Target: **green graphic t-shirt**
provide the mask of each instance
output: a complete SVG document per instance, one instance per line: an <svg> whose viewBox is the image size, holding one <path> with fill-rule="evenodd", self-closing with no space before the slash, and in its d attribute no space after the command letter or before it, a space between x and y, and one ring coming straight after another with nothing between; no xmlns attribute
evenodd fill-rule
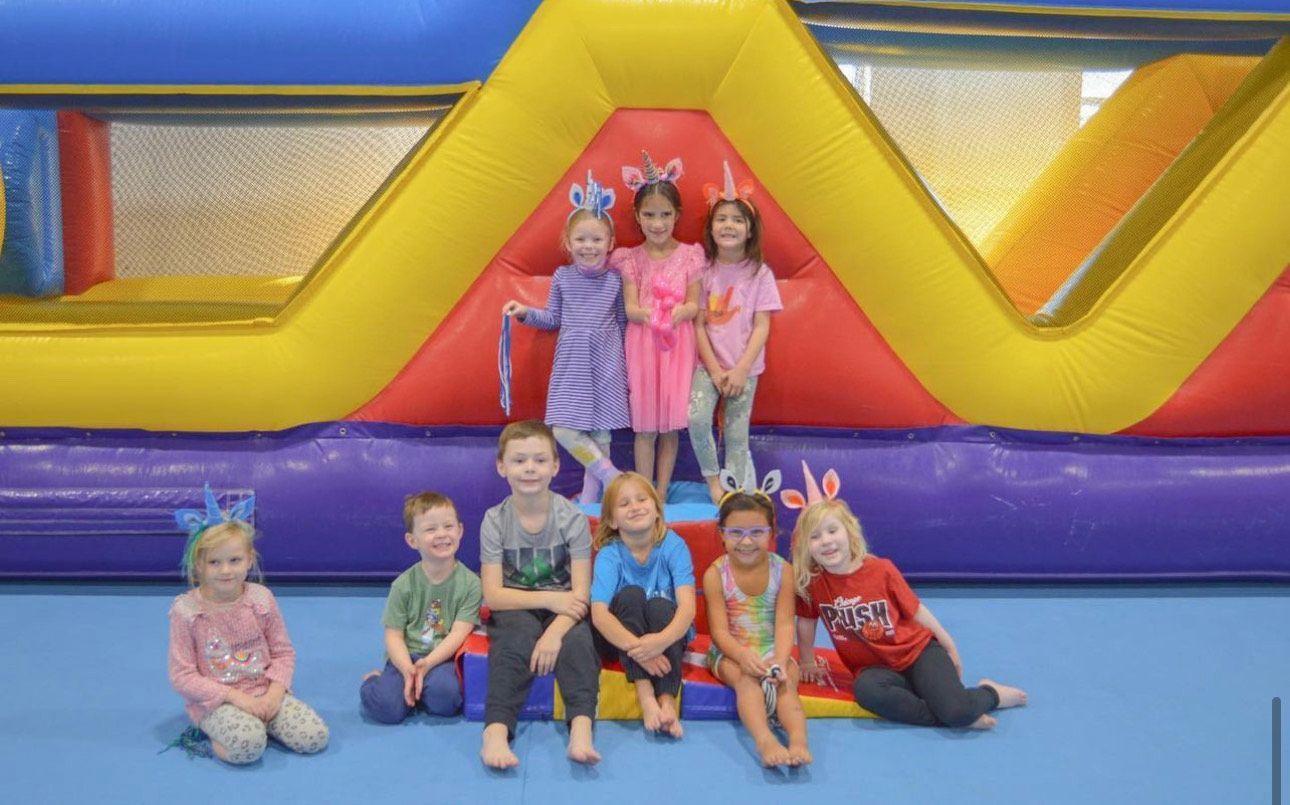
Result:
<svg viewBox="0 0 1290 805"><path fill-rule="evenodd" d="M454 622L461 621L479 625L479 612L482 601L482 591L479 577L458 561L452 573L441 583L431 584L419 562L397 577L392 584L382 619L385 628L403 630L406 646L410 654L416 656L428 654L447 636Z"/></svg>

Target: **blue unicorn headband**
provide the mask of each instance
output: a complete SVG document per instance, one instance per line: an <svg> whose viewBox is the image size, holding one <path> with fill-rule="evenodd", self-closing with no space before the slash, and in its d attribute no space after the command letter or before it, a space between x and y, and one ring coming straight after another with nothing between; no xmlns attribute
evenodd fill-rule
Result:
<svg viewBox="0 0 1290 805"><path fill-rule="evenodd" d="M227 513L222 510L209 484L205 483L204 488L205 509L180 509L175 512L175 520L179 527L189 533L182 557L181 568L186 574L191 575L193 568L193 556L197 542L202 533L212 526L227 522L237 521L249 524L254 511L255 499L254 493L234 504Z"/></svg>
<svg viewBox="0 0 1290 805"><path fill-rule="evenodd" d="M608 218L608 210L613 207L615 200L615 194L613 190L605 187L593 179L592 172L588 169L585 188L575 182L571 187L569 197L573 207L569 218L581 210L586 210L598 218Z"/></svg>

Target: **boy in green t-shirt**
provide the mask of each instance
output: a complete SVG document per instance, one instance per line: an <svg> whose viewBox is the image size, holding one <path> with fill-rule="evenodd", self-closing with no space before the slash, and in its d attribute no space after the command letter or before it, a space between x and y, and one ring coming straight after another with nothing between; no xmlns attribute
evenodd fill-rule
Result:
<svg viewBox="0 0 1290 805"><path fill-rule="evenodd" d="M473 629L480 623L481 586L479 577L455 559L464 529L451 499L434 492L424 492L407 497L404 507L405 539L410 548L418 551L422 559L393 581L382 619L387 660L384 670L370 672L363 680L360 692L363 713L373 720L392 724L402 722L419 703L432 715L451 716L461 712L462 696L452 659Z"/></svg>

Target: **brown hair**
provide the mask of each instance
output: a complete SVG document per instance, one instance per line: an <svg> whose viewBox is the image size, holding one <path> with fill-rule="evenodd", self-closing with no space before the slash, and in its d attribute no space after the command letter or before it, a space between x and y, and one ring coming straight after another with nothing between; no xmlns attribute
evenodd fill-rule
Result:
<svg viewBox="0 0 1290 805"><path fill-rule="evenodd" d="M723 526L730 515L740 511L754 511L762 513L765 517L773 532L776 526L776 515L773 501L767 496L759 494L753 494L740 491L729 494L723 499L719 508L717 523L719 527Z"/></svg>
<svg viewBox="0 0 1290 805"><path fill-rule="evenodd" d="M247 576L259 581L262 577L260 567L260 557L253 544L255 533L253 527L242 519L222 522L205 529L197 538L193 549L191 563L187 570L187 577L191 587L197 587L200 583L200 569L207 554L230 540L240 538L244 541L244 545L250 558L250 565Z"/></svg>
<svg viewBox="0 0 1290 805"><path fill-rule="evenodd" d="M506 447L512 441L535 437L542 437L548 442L551 449L553 458L558 461L557 444L553 433L550 427L540 420L524 420L506 425L499 435L498 444L497 461L503 461Z"/></svg>
<svg viewBox="0 0 1290 805"><path fill-rule="evenodd" d="M432 491L425 491L407 496L404 501L403 516L405 527L408 533L412 532L415 517L435 508L447 508L452 509L454 515L460 521L460 517L452 500L445 495Z"/></svg>
<svg viewBox="0 0 1290 805"><path fill-rule="evenodd" d="M710 261L717 259L718 248L712 235L713 221L718 211L726 206L734 206L748 222L748 235L745 245L745 258L759 266L763 261L761 242L762 234L762 223L754 208L741 198L734 200L720 200L710 208L705 220L702 237L705 254Z"/></svg>
<svg viewBox="0 0 1290 805"><path fill-rule="evenodd" d="M636 191L633 201L633 212L638 215L641 207L646 199L653 195L661 195L673 206L679 219L682 208L681 198L678 190L672 182L663 181L647 184Z"/></svg>
<svg viewBox="0 0 1290 805"><path fill-rule="evenodd" d="M662 501L654 485L642 475L634 472L623 472L609 483L602 500L601 513L593 539L593 546L598 550L614 540L621 538L617 528L609 525L616 500L620 494L623 486L632 482L639 484L654 503L658 516L655 526L654 544L660 544L666 535L666 525L663 518L663 506Z"/></svg>

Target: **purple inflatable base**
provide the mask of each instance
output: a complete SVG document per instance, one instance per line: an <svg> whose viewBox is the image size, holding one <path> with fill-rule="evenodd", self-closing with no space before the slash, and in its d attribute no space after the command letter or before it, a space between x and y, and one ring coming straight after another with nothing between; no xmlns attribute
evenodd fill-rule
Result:
<svg viewBox="0 0 1290 805"><path fill-rule="evenodd" d="M800 462L807 459L818 476L835 467L843 479L841 493L860 517L873 552L890 557L914 580L1078 581L1099 580L1290 580L1290 438L1152 439L1027 432L971 426L908 430L854 431L763 427L752 435L758 474L780 467L786 487L802 489ZM176 579L184 537L173 523L174 508L199 506L204 481L226 495L256 493L258 544L269 580L388 580L417 560L403 540L402 499L417 490L436 489L455 499L467 530L459 555L471 568L478 568L478 528L484 512L509 492L495 470L496 428L415 428L381 423L321 423L273 433L204 434L9 428L0 437L0 578ZM567 456L552 488L569 496L581 487L581 468ZM621 467L630 463L630 433L616 434L614 457ZM698 478L689 449L683 449L677 478ZM797 512L780 509L780 529L790 531Z"/></svg>

